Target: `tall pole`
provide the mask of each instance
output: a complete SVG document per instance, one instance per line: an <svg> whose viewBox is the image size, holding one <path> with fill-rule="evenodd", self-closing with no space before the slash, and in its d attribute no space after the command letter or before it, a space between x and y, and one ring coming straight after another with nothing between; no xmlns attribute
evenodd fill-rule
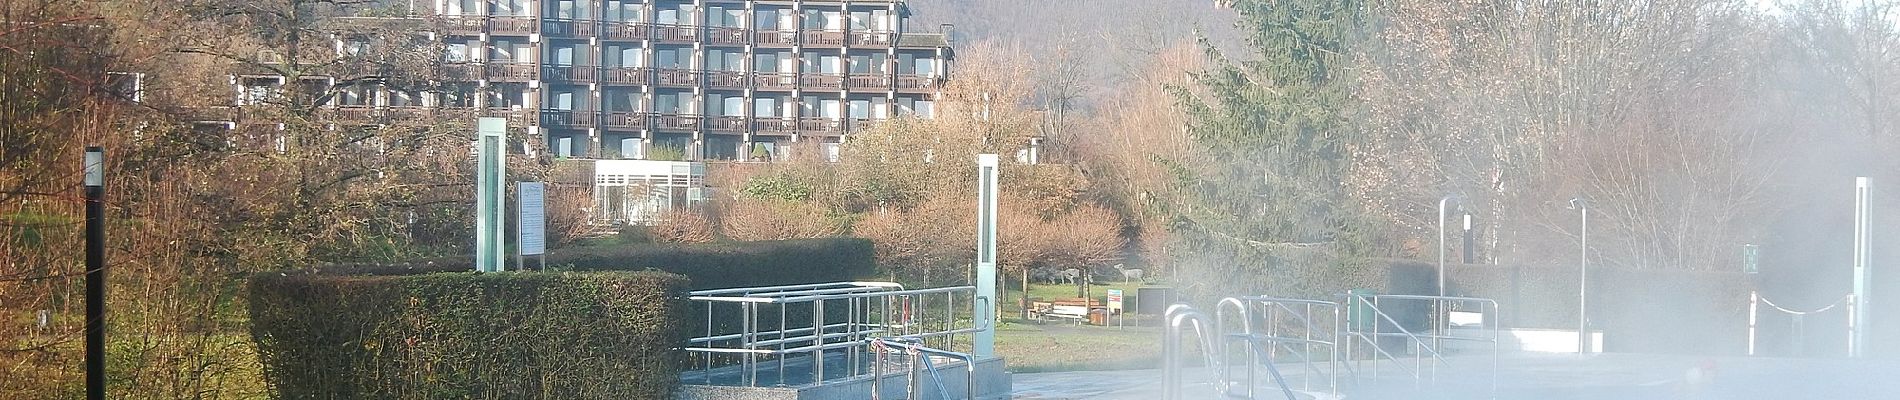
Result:
<svg viewBox="0 0 1900 400"><path fill-rule="evenodd" d="M1436 274L1437 284L1437 296L1446 296L1446 257L1445 244L1446 230L1445 223L1447 203L1454 197L1448 195L1441 198L1438 204L1438 217L1437 221L1438 225L1437 268Z"/></svg>
<svg viewBox="0 0 1900 400"><path fill-rule="evenodd" d="M1589 334L1587 313L1588 259L1587 235L1588 229L1588 201L1578 198L1571 201L1572 206L1580 211L1580 258L1579 281L1579 310L1578 355L1589 354L1591 338Z"/></svg>
<svg viewBox="0 0 1900 400"><path fill-rule="evenodd" d="M1850 301L1851 309L1849 319L1850 336L1849 341L1849 357L1864 357L1868 334L1868 302L1870 251L1869 247L1871 223L1870 218L1870 196L1871 186L1869 177L1856 177L1853 273L1853 292Z"/></svg>
<svg viewBox="0 0 1900 400"><path fill-rule="evenodd" d="M494 272L501 271L505 262L503 228L505 218L505 151L504 147L506 122L504 118L483 117L478 120L476 209L476 270L482 272Z"/></svg>
<svg viewBox="0 0 1900 400"><path fill-rule="evenodd" d="M91 400L105 400L105 394L105 285L104 242L105 238L103 196L103 149L98 146L89 146L85 149L84 164L84 185L86 230L85 253L86 276L85 280L86 300L86 351L85 355L87 398Z"/></svg>
<svg viewBox="0 0 1900 400"><path fill-rule="evenodd" d="M997 226L996 211L998 204L998 173L999 163L997 154L979 154L977 159L979 178L978 203L977 289L973 306L976 332L972 341L972 353L979 356L994 355L994 316L996 293L996 240Z"/></svg>

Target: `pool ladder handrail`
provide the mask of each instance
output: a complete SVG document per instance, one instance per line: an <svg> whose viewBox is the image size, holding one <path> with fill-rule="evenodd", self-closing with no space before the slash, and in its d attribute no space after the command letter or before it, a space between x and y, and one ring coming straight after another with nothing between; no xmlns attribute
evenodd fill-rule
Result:
<svg viewBox="0 0 1900 400"><path fill-rule="evenodd" d="M1231 390L1234 382L1228 379L1228 354L1225 350L1226 340L1214 338L1224 337L1224 333L1216 329L1210 332L1206 315L1188 305L1178 303L1169 306L1163 316L1168 324L1163 333L1163 400L1180 400L1185 398L1182 388L1185 373L1181 364L1181 335L1184 327L1191 325L1195 331L1205 366L1221 372L1214 388L1224 397L1230 398L1236 395ZM1289 400L1299 399L1270 360L1266 365L1277 384ZM1247 398L1252 399L1253 381L1251 373L1245 385L1248 389ZM1250 362L1249 368L1261 358L1258 352L1250 351L1249 358ZM1257 349L1250 339L1248 347L1249 351ZM1224 304L1234 298L1222 299Z"/></svg>

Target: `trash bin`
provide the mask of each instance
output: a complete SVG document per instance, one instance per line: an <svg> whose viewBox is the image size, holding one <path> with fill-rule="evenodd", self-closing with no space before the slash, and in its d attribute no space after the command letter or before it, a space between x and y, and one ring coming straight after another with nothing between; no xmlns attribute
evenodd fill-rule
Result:
<svg viewBox="0 0 1900 400"><path fill-rule="evenodd" d="M1091 309L1088 314L1088 320L1090 325L1107 326L1107 309Z"/></svg>

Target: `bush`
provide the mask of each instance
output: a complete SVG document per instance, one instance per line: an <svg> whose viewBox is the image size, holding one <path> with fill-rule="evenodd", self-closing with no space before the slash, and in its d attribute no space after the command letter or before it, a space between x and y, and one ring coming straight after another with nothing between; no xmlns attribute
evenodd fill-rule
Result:
<svg viewBox="0 0 1900 400"><path fill-rule="evenodd" d="M451 274L359 276L312 273L286 274L268 273L253 277L249 287L252 333L269 383L279 399L427 399L454 398L671 399L680 372L674 348L683 343L681 326L685 280L676 274L650 272Z"/></svg>

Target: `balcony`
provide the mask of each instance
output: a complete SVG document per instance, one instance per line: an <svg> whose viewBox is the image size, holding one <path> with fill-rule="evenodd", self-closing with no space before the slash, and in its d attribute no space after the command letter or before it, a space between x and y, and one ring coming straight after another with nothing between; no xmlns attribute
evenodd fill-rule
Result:
<svg viewBox="0 0 1900 400"><path fill-rule="evenodd" d="M504 62L502 63L490 63L485 66L486 74L490 81L501 82L528 82L536 79L537 75L537 67L533 64Z"/></svg>
<svg viewBox="0 0 1900 400"><path fill-rule="evenodd" d="M382 122L383 111L373 106L367 105L339 105L334 111L334 117L338 122L368 124Z"/></svg>
<svg viewBox="0 0 1900 400"><path fill-rule="evenodd" d="M602 126L607 129L612 130L621 130L636 131L646 129L648 126L649 115L645 113L633 112L617 111L615 112L608 112L603 115Z"/></svg>
<svg viewBox="0 0 1900 400"><path fill-rule="evenodd" d="M666 114L660 114L655 119L654 128L662 130L683 130L690 131L697 130L700 124L700 116L696 115Z"/></svg>
<svg viewBox="0 0 1900 400"><path fill-rule="evenodd" d="M798 37L797 32L793 31L757 31L752 33L755 44L766 47L790 47L796 44Z"/></svg>
<svg viewBox="0 0 1900 400"><path fill-rule="evenodd" d="M708 71L707 78L711 86L720 89L744 89L748 87L745 73L734 71Z"/></svg>
<svg viewBox="0 0 1900 400"><path fill-rule="evenodd" d="M847 77L847 86L853 89L873 89L888 90L891 85L891 81L890 76L886 74L873 73L871 74L852 74Z"/></svg>
<svg viewBox="0 0 1900 400"><path fill-rule="evenodd" d="M746 132L747 128L746 118L741 116L715 116L711 117L707 117L706 125L709 132L735 134L742 134Z"/></svg>
<svg viewBox="0 0 1900 400"><path fill-rule="evenodd" d="M808 73L800 75L799 80L799 86L804 89L842 89L845 76L836 74L818 74Z"/></svg>
<svg viewBox="0 0 1900 400"><path fill-rule="evenodd" d="M581 129L593 128L597 125L595 121L596 113L590 110L575 110L543 109L539 114L539 120L541 125L554 128Z"/></svg>
<svg viewBox="0 0 1900 400"><path fill-rule="evenodd" d="M498 35L516 35L525 36L537 33L537 29L540 25L533 16L499 16L488 19L488 33Z"/></svg>
<svg viewBox="0 0 1900 400"><path fill-rule="evenodd" d="M646 85L650 83L649 74L649 70L644 68L624 67L607 67L601 82L613 85Z"/></svg>
<svg viewBox="0 0 1900 400"><path fill-rule="evenodd" d="M599 67L591 66L551 65L547 65L542 67L542 78L547 81L554 82L581 83L592 83L600 81L601 76Z"/></svg>
<svg viewBox="0 0 1900 400"><path fill-rule="evenodd" d="M478 116L483 117L490 117L505 118L509 126L525 126L531 123L534 113L532 110L512 107L506 108L491 108L483 108Z"/></svg>
<svg viewBox="0 0 1900 400"><path fill-rule="evenodd" d="M786 73L755 73L753 79L754 87L763 90L781 90L788 91L796 88L798 81L796 74Z"/></svg>
<svg viewBox="0 0 1900 400"><path fill-rule="evenodd" d="M690 44L698 41L700 34L700 27L687 25L654 25L657 27L655 37L659 41L664 42Z"/></svg>
<svg viewBox="0 0 1900 400"><path fill-rule="evenodd" d="M623 22L607 22L600 25L601 33L600 37L606 40L644 40L653 38L653 26L648 24Z"/></svg>
<svg viewBox="0 0 1900 400"><path fill-rule="evenodd" d="M774 117L760 117L753 120L751 124L755 134L770 135L783 135L788 136L796 133L799 124L798 120L790 118Z"/></svg>
<svg viewBox="0 0 1900 400"><path fill-rule="evenodd" d="M439 72L443 80L450 81L475 81L481 79L483 75L483 66L478 64L466 63L444 63L439 65Z"/></svg>
<svg viewBox="0 0 1900 400"><path fill-rule="evenodd" d="M486 17L475 15L457 16L451 15L441 17L438 25L443 32L450 35L473 36L481 34L486 24Z"/></svg>
<svg viewBox="0 0 1900 400"><path fill-rule="evenodd" d="M845 33L841 31L827 31L814 30L803 32L802 40L804 45L813 46L843 46L846 42L845 37Z"/></svg>
<svg viewBox="0 0 1900 400"><path fill-rule="evenodd" d="M657 84L661 85L682 86L699 86L701 79L701 75L695 71L684 69L658 69L657 80Z"/></svg>
<svg viewBox="0 0 1900 400"><path fill-rule="evenodd" d="M586 38L598 35L598 25L596 21L592 20L560 19L547 19L542 22L542 32L549 37L580 38Z"/></svg>
<svg viewBox="0 0 1900 400"><path fill-rule="evenodd" d="M889 31L863 31L849 33L849 46L876 47L888 47L892 45L895 34Z"/></svg>
<svg viewBox="0 0 1900 400"><path fill-rule="evenodd" d="M390 106L385 110L384 115L388 122L394 124L430 124L435 120L431 117L435 116L432 108L418 105L411 105L407 106Z"/></svg>
<svg viewBox="0 0 1900 400"><path fill-rule="evenodd" d="M724 45L741 46L749 43L749 30L740 28L722 27L713 27L708 30L706 39L707 43L715 45Z"/></svg>
<svg viewBox="0 0 1900 400"><path fill-rule="evenodd" d="M834 135L842 135L845 131L844 123L842 120L819 117L804 117L799 119L798 126L799 132L807 134Z"/></svg>
<svg viewBox="0 0 1900 400"><path fill-rule="evenodd" d="M898 74L895 79L896 89L901 90L910 90L933 91L942 88L942 81L937 77L931 76Z"/></svg>

